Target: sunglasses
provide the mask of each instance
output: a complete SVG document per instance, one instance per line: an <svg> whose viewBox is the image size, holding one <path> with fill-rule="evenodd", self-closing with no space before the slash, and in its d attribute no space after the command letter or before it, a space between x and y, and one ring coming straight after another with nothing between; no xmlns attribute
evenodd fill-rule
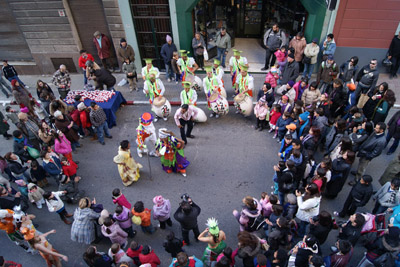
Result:
<svg viewBox="0 0 400 267"><path fill-rule="evenodd" d="M369 63L372 65L376 65L376 63L372 62Z"/></svg>

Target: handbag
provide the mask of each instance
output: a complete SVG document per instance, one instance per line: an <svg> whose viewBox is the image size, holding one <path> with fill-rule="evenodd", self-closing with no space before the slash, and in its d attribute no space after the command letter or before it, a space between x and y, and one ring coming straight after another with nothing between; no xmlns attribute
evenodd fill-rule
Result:
<svg viewBox="0 0 400 267"><path fill-rule="evenodd" d="M134 215L133 215L131 219L133 223L137 225L141 225L142 222L141 217Z"/></svg>
<svg viewBox="0 0 400 267"><path fill-rule="evenodd" d="M304 56L302 62L304 64L311 64L311 57Z"/></svg>
<svg viewBox="0 0 400 267"><path fill-rule="evenodd" d="M35 159L39 158L40 154L40 152L36 149L32 147L27 146L27 151L30 157L34 158Z"/></svg>
<svg viewBox="0 0 400 267"><path fill-rule="evenodd" d="M361 95L358 102L357 107L358 108L363 108L366 103L369 99L369 96L366 94L361 94Z"/></svg>
<svg viewBox="0 0 400 267"><path fill-rule="evenodd" d="M390 59L388 58L386 58L382 60L382 65L384 65L386 67L391 67L392 63Z"/></svg>
<svg viewBox="0 0 400 267"><path fill-rule="evenodd" d="M209 58L208 53L206 49L204 49L203 56L204 56L204 60L207 61L208 61Z"/></svg>

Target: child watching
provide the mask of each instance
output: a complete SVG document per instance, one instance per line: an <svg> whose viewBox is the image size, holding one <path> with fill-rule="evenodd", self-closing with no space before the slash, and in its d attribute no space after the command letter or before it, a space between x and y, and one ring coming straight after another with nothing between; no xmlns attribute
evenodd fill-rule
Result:
<svg viewBox="0 0 400 267"><path fill-rule="evenodd" d="M129 58L126 58L122 66L122 70L126 75L127 80L128 80L130 92L134 91L133 90L137 91L138 90L136 82L137 82L137 76L136 67L133 61L132 63Z"/></svg>
<svg viewBox="0 0 400 267"><path fill-rule="evenodd" d="M123 206L118 205L115 210L115 212L113 216L113 219L118 222L119 226L128 234L128 237L133 238L136 234L136 230L135 232L132 228L132 221L131 219L132 215L129 209Z"/></svg>
<svg viewBox="0 0 400 267"><path fill-rule="evenodd" d="M160 227L161 229L165 229L167 224L172 227L172 222L170 218L171 207L169 199L165 199L160 195L153 198L153 204L154 202L153 211L153 218L154 220L158 220L160 223Z"/></svg>
<svg viewBox="0 0 400 267"><path fill-rule="evenodd" d="M260 203L262 206L262 210L264 218L269 218L269 217L272 212L272 206L276 204L278 204L278 199L276 195L275 194L271 194L270 196L265 192L264 191L261 195L261 198ZM268 202L265 201L268 199Z"/></svg>
<svg viewBox="0 0 400 267"><path fill-rule="evenodd" d="M118 205L123 206L129 209L131 209L132 206L131 205L128 201L124 195L120 190L119 188L115 188L112 193L113 195L112 200L113 198L113 203Z"/></svg>
<svg viewBox="0 0 400 267"><path fill-rule="evenodd" d="M180 75L179 70L177 63L178 59L179 59L179 55L178 52L174 51L176 52L173 52L173 56L171 60L171 63L172 69L175 74L175 79L177 85L180 79Z"/></svg>
<svg viewBox="0 0 400 267"><path fill-rule="evenodd" d="M140 225L143 232L146 233L153 234L157 229L156 227L155 229L151 223L151 210L144 208L144 205L142 201L137 201L132 209L132 213L135 217L136 216L140 217L141 221L141 223Z"/></svg>
<svg viewBox="0 0 400 267"><path fill-rule="evenodd" d="M45 202L43 196L43 195L45 192L43 189L36 185L32 183L29 183L28 186L28 197L30 202L35 204L39 210L40 209L41 209L43 204L45 204Z"/></svg>
<svg viewBox="0 0 400 267"><path fill-rule="evenodd" d="M141 252L143 248L143 246L138 244L136 241L132 241L130 244L130 246L127 251L126 253L129 257L133 259L134 263L138 266L142 265L141 264L139 259L139 255Z"/></svg>
<svg viewBox="0 0 400 267"><path fill-rule="evenodd" d="M115 266L121 266L118 264L125 262L129 264L126 266L130 266L130 264L134 261L129 257L127 256L125 252L121 249L121 247L119 243L113 243L111 247L108 252L108 256L112 258L114 263L115 263Z"/></svg>
<svg viewBox="0 0 400 267"><path fill-rule="evenodd" d="M276 123L276 133L279 142L281 142L285 135L287 130L286 126L293 122L292 118L290 117L290 113L288 112L284 112L278 119ZM275 139L276 137L276 136L274 137ZM292 137L293 139L293 136Z"/></svg>
<svg viewBox="0 0 400 267"><path fill-rule="evenodd" d="M279 77L279 75L277 73L277 68L274 67L273 66L267 74L265 78L265 83L269 83L271 86L274 90L277 85L277 81Z"/></svg>
<svg viewBox="0 0 400 267"><path fill-rule="evenodd" d="M5 112L6 116L6 120L8 121L10 120L13 124L17 126L18 122L19 124L18 112L11 108L11 106L6 106L6 110L5 108L6 114Z"/></svg>
<svg viewBox="0 0 400 267"><path fill-rule="evenodd" d="M169 231L166 237L166 239L163 243L163 247L164 247L166 252L170 253L172 258L176 257L179 252L183 252L183 248L182 250L183 245L184 245L182 240L175 237L175 235L173 231Z"/></svg>
<svg viewBox="0 0 400 267"><path fill-rule="evenodd" d="M72 214L68 214L68 213L65 208L65 206L63 202L60 197L62 195L66 193L66 191L51 192L47 191L43 194L44 198L49 211L52 212L56 212L60 217L62 221L66 224L72 224L72 222L67 220L68 217L72 217L74 215Z"/></svg>
<svg viewBox="0 0 400 267"><path fill-rule="evenodd" d="M31 165L30 173L32 181L36 182L39 187L44 187L48 185L48 182L46 177L46 173L44 169L38 162L36 159L32 160L30 167Z"/></svg>
<svg viewBox="0 0 400 267"><path fill-rule="evenodd" d="M278 119L281 115L281 107L279 104L275 104L277 105L274 105L271 112L270 113L270 118L269 125L270 123L270 128L269 132L275 132L275 134L273 138L275 138L277 137L276 124L278 120Z"/></svg>
<svg viewBox="0 0 400 267"><path fill-rule="evenodd" d="M286 52L287 48L286 46L282 46L279 51L278 49L274 54L276 57L276 61L279 67L280 74L281 73L282 73L284 69L285 65L287 61L288 52L287 51Z"/></svg>

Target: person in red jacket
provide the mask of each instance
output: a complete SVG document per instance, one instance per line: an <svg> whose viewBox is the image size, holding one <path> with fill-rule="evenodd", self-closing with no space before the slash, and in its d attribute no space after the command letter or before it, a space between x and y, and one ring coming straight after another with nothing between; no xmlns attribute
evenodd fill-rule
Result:
<svg viewBox="0 0 400 267"><path fill-rule="evenodd" d="M70 177L71 181L72 179L73 181L76 176L78 166L75 162L71 160L66 157L62 157L61 160L61 161L63 172L66 176Z"/></svg>
<svg viewBox="0 0 400 267"><path fill-rule="evenodd" d="M108 69L113 69L112 65L110 61L111 52L110 51L111 47L111 43L108 37L103 34L100 31L96 31L94 34L93 42L97 49L99 58L100 58L102 62L103 68Z"/></svg>
<svg viewBox="0 0 400 267"><path fill-rule="evenodd" d="M87 108L83 102L82 102L78 104L77 109L79 113L79 117L80 125L82 128L85 136L89 136L88 135L92 136L92 141L97 140L97 136L92 127L92 125L90 121L89 109Z"/></svg>
<svg viewBox="0 0 400 267"><path fill-rule="evenodd" d="M130 246L126 252L127 256L128 256L133 259L134 263L138 266L142 265L141 264L139 260L139 256L142 251L143 247L143 246L138 244L136 241L132 241L130 244Z"/></svg>
<svg viewBox="0 0 400 267"><path fill-rule="evenodd" d="M150 246L146 245L144 246L143 247L142 251L139 255L139 259L141 264L150 264L151 266L152 267L156 267L160 265L161 264L160 260L153 250L152 250Z"/></svg>
<svg viewBox="0 0 400 267"><path fill-rule="evenodd" d="M94 59L92 55L86 52L88 51L85 50L80 50L80 56L78 62L79 67L83 70L84 81L84 85L86 85L88 80L86 74L86 62L89 60L93 62L94 62Z"/></svg>

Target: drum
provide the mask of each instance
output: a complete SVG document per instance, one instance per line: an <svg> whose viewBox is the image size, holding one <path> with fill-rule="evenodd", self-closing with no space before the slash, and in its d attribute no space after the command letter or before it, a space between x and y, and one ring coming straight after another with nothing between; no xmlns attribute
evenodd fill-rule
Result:
<svg viewBox="0 0 400 267"><path fill-rule="evenodd" d="M216 92L210 96L209 100L212 111L219 115L226 115L229 111L229 105L227 100L221 95L220 95Z"/></svg>
<svg viewBox="0 0 400 267"><path fill-rule="evenodd" d="M221 96L222 96L226 99L227 98L227 94L225 89L226 88L222 87L221 86L220 91Z"/></svg>
<svg viewBox="0 0 400 267"><path fill-rule="evenodd" d="M204 111L201 109L195 106L193 106L191 107L197 110L197 115L194 119L195 122L205 122L207 121L207 117Z"/></svg>
<svg viewBox="0 0 400 267"><path fill-rule="evenodd" d="M171 111L171 105L169 101L163 96L159 96L161 97L156 97L153 102L152 107L153 112L158 116L163 118L167 118L169 115Z"/></svg>
<svg viewBox="0 0 400 267"><path fill-rule="evenodd" d="M250 115L252 113L253 109L253 107L252 98L244 94L241 93L234 97L235 106L239 111L242 114L246 117Z"/></svg>
<svg viewBox="0 0 400 267"><path fill-rule="evenodd" d="M192 84L191 88L197 91L201 91L201 89L203 86L202 81L198 76L194 76L194 75L188 73L186 76L185 81L188 81L192 83Z"/></svg>

